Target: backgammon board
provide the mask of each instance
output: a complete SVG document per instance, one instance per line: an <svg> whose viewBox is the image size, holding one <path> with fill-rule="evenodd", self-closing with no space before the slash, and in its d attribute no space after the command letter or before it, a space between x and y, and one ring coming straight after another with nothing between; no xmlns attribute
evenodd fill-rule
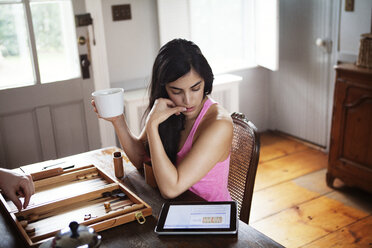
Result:
<svg viewBox="0 0 372 248"><path fill-rule="evenodd" d="M48 240L53 238L58 231L68 226L71 221L76 221L80 224L92 227L98 232L104 230L132 221L136 220L140 223L145 222L145 217L151 215L152 211L151 207L117 180L112 178L102 170L93 165L90 165L63 171L58 171L57 175L50 176L37 180L34 179L35 189L35 193L31 198L29 206L25 209L19 212L13 203L0 194L1 204L23 238L29 247L35 247Z"/></svg>

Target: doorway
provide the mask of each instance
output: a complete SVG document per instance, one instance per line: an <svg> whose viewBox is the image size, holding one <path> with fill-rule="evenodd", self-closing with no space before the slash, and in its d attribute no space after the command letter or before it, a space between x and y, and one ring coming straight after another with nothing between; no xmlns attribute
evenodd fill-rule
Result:
<svg viewBox="0 0 372 248"><path fill-rule="evenodd" d="M338 23L336 18L339 0L326 1L318 0L309 1L305 0L292 1L288 0L280 0L280 18L279 57L279 70L271 74L271 84L270 89L271 103L270 120L271 128L296 137L317 145L323 148L327 148L329 133L329 108L331 101L329 97L330 86L332 82L332 66L334 62L335 44L334 38Z"/></svg>
<svg viewBox="0 0 372 248"><path fill-rule="evenodd" d="M9 26L6 34L15 36L18 45L11 51L10 45L2 47L2 58L0 66L16 69L2 72L0 95L0 167L15 168L23 165L62 157L95 149L100 147L100 138L97 118L90 105L91 93L94 89L91 67L89 71L89 78L83 78L80 68L80 59L84 54L89 58L89 41L81 45L77 43L78 37L88 38L88 27L75 27L74 15L86 12L84 0L42 1L25 0L23 1L8 1L0 4L0 11L11 10ZM17 60L22 62L12 67L11 61ZM3 35L3 40L7 38Z"/></svg>

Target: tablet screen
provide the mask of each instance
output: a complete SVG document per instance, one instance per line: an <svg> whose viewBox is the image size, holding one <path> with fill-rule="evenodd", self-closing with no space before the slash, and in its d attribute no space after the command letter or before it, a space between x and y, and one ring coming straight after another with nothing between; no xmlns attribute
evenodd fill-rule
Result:
<svg viewBox="0 0 372 248"><path fill-rule="evenodd" d="M195 228L230 228L230 216L231 206L228 204L223 204L221 205L171 205L169 208L167 217L164 224L164 229L172 229Z"/></svg>
<svg viewBox="0 0 372 248"><path fill-rule="evenodd" d="M237 206L236 202L233 201L229 202L181 202L165 203L162 208L157 225L154 231L159 234L235 234L237 231Z"/></svg>

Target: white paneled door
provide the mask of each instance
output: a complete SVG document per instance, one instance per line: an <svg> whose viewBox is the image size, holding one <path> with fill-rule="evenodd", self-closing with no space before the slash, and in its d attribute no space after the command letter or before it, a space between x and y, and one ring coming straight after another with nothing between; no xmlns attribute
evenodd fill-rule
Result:
<svg viewBox="0 0 372 248"><path fill-rule="evenodd" d="M327 147L328 133L328 114L330 101L329 96L330 86L333 81L332 76L332 42L337 24L335 16L337 9L338 0L327 1L319 0L281 0L279 10L280 21L279 50L279 71L272 73L270 93L271 99L271 109L270 124L272 128L324 147Z"/></svg>
<svg viewBox="0 0 372 248"><path fill-rule="evenodd" d="M34 0L10 1L0 2L0 22L0 167L13 168L32 163L61 157L99 148L100 144L98 122L90 104L90 94L95 89L90 68L90 78L83 79L80 67L81 55L85 54L89 57L89 39L81 44L77 43L78 37L88 38L88 26L75 27L74 15L85 13L85 0L38 1Z"/></svg>

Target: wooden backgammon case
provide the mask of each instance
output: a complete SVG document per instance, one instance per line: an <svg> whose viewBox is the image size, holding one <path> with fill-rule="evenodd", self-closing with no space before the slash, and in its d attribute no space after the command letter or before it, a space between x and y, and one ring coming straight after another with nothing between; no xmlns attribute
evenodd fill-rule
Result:
<svg viewBox="0 0 372 248"><path fill-rule="evenodd" d="M90 165L61 172L57 175L38 180L34 179L35 189L35 193L31 198L30 204L26 209L19 212L13 203L0 194L1 204L23 238L30 247L34 247L39 245L49 239L53 238L58 231L68 226L71 221L76 221L80 224L92 227L98 232L104 230L129 222L134 221L143 222L145 216L152 215L152 208L122 184L108 175L94 165Z"/></svg>

